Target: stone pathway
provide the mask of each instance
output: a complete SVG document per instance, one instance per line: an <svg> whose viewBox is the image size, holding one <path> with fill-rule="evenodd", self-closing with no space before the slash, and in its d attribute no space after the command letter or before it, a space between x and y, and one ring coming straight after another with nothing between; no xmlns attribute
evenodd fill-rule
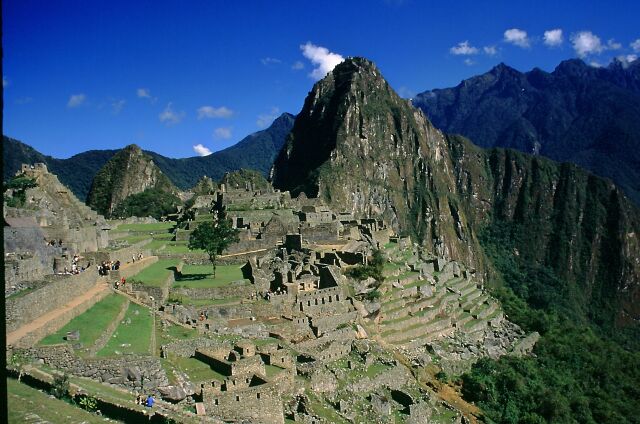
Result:
<svg viewBox="0 0 640 424"><path fill-rule="evenodd" d="M100 282L88 291L81 295L74 298L68 303L41 316L29 323L6 335L6 345L14 345L21 339L31 333L43 327L48 323L68 313L75 308L90 300L95 296L99 295L105 291L109 290L109 283Z"/></svg>

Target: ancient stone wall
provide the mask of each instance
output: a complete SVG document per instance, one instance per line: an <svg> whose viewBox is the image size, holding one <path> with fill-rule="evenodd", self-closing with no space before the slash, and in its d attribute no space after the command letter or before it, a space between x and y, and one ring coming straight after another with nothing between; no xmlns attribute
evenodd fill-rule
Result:
<svg viewBox="0 0 640 424"><path fill-rule="evenodd" d="M355 321L358 315L358 311L352 311L352 312L341 314L335 314L327 316L317 317L311 317L311 325L314 329L316 336L320 336L325 333L332 331L342 326L349 325Z"/></svg>
<svg viewBox="0 0 640 424"><path fill-rule="evenodd" d="M213 300L222 299L233 297L248 298L251 294L255 293L255 286L242 280L236 282L232 282L230 285L223 287L197 288L185 287L170 288L170 292L173 298L174 297L186 296L192 299L209 299Z"/></svg>
<svg viewBox="0 0 640 424"><path fill-rule="evenodd" d="M337 221L335 222L318 224L313 226L303 225L300 228L300 233L304 242L318 244L328 244L333 243L338 240L340 231L340 225Z"/></svg>
<svg viewBox="0 0 640 424"><path fill-rule="evenodd" d="M167 357L170 355L175 355L181 357L193 357L197 349L207 348L220 345L221 341L207 338L201 337L181 341L177 341L161 346L162 357ZM230 344L227 350L231 348Z"/></svg>
<svg viewBox="0 0 640 424"><path fill-rule="evenodd" d="M15 297L11 297L5 300L6 312L6 325L7 332L13 331L21 326L54 309L61 307L76 297L86 292L99 281L105 281L105 277L100 277L97 272L96 268L92 267L87 270L77 275L51 276L52 282L44 285L31 292L21 296Z"/></svg>
<svg viewBox="0 0 640 424"><path fill-rule="evenodd" d="M81 358L75 355L72 348L68 344L58 345L27 349L27 354L34 359L43 361L47 365L74 375L87 377L117 385L132 390L144 390L159 396L158 387L170 384L158 358L129 355L119 358Z"/></svg>
<svg viewBox="0 0 640 424"><path fill-rule="evenodd" d="M258 387L250 387L240 392L221 392L204 398L205 407L209 413L222 417L226 420L240 421L247 420L250 422L258 422L266 424L284 424L284 415L282 402L270 386L266 387L256 386Z"/></svg>

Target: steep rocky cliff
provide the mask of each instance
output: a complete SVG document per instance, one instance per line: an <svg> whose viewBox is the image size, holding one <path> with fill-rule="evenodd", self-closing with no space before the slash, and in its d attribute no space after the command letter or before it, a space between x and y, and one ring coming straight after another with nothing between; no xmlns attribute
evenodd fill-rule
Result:
<svg viewBox="0 0 640 424"><path fill-rule="evenodd" d="M472 230L455 194L455 181L446 141L442 133L433 127L421 112L395 93L372 62L362 58L348 58L321 81L315 84L295 122L284 148L276 159L272 173L273 184L277 188L291 191L294 196L301 192L311 197L320 196L336 210L346 210L361 216L382 216L398 230L412 235L441 255L462 259L469 263L479 264L483 262Z"/></svg>
<svg viewBox="0 0 640 424"><path fill-rule="evenodd" d="M491 269L477 235L488 227L505 225L518 228L513 255L526 255L530 263L549 266L567 288L560 293L579 296L584 316L601 307L607 310L603 320L638 321L640 311L633 300L639 296L640 276L640 213L614 185L573 165L561 164L509 150L483 150L458 137L446 136L431 125L424 115L392 90L374 65L366 59L349 58L313 87L272 170L272 180L276 188L323 198L334 210L349 210L360 216L369 215L384 217L400 231L414 235L424 246L440 254L465 261L488 273Z"/></svg>
<svg viewBox="0 0 640 424"><path fill-rule="evenodd" d="M109 216L119 204L132 195L144 192L149 189L155 189L165 192L177 192L177 190L169 180L154 163L151 157L147 155L136 145L129 145L114 155L98 172L93 180L87 203L94 209L105 216Z"/></svg>

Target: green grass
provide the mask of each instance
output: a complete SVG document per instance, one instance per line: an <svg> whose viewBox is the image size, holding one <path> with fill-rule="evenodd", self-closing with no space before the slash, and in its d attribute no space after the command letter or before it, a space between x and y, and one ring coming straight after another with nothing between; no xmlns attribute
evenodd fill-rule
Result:
<svg viewBox="0 0 640 424"><path fill-rule="evenodd" d="M174 286L179 287L207 288L214 287L223 287L228 285L233 281L242 280L243 278L240 265L218 265L216 271L216 276L214 280L212 273L212 265L185 265L182 270L182 276L177 278Z"/></svg>
<svg viewBox="0 0 640 424"><path fill-rule="evenodd" d="M278 374L284 370L284 369L277 366L271 365L265 365L265 370L267 378L268 377L272 377Z"/></svg>
<svg viewBox="0 0 640 424"><path fill-rule="evenodd" d="M156 251L162 249L166 248L164 247L170 242L166 240L157 240L155 239L150 242L144 245L143 247L152 251Z"/></svg>
<svg viewBox="0 0 640 424"><path fill-rule="evenodd" d="M117 227L114 231L147 231L151 232L156 231L169 231L175 227L175 222L170 221L168 222L164 222L145 224L122 224Z"/></svg>
<svg viewBox="0 0 640 424"><path fill-rule="evenodd" d="M44 338L40 343L42 345L50 345L64 342L64 337L68 331L80 330L80 338L79 342L85 347L91 347L113 320L119 313L122 305L125 301L125 297L115 294L110 294L102 300L98 302L82 314L73 319L58 331Z"/></svg>
<svg viewBox="0 0 640 424"><path fill-rule="evenodd" d="M174 342L180 340L185 340L197 337L198 333L196 329L192 329L183 327L178 325L169 325L163 332L162 327L160 320L156 320L156 337L158 352L159 354L160 346Z"/></svg>
<svg viewBox="0 0 640 424"><path fill-rule="evenodd" d="M145 285L151 287L161 287L172 272L173 274L173 268L179 264L180 260L178 259L163 259L149 266L131 278L131 279L139 281Z"/></svg>
<svg viewBox="0 0 640 424"><path fill-rule="evenodd" d="M144 355L149 353L149 348L151 337L153 319L151 310L131 302L124 318L105 347L97 353L97 356L115 356L117 350L123 354L131 353ZM131 324L124 323L130 318Z"/></svg>
<svg viewBox="0 0 640 424"><path fill-rule="evenodd" d="M30 287L15 293L5 298L7 299L4 300L13 299L17 299L22 297L36 290L36 287Z"/></svg>
<svg viewBox="0 0 640 424"><path fill-rule="evenodd" d="M165 252L174 253L199 253L204 252L203 250L199 249L190 250L185 242L171 242L166 244L166 246L164 250Z"/></svg>
<svg viewBox="0 0 640 424"><path fill-rule="evenodd" d="M370 378L372 378L384 371L390 368L389 366L381 363L376 362L369 366L365 372L366 373L364 374Z"/></svg>
<svg viewBox="0 0 640 424"><path fill-rule="evenodd" d="M19 383L15 379L7 378L7 393L8 423L46 422L59 423L101 423L108 422L108 420L69 404L61 400L55 399L44 393L25 384Z"/></svg>
<svg viewBox="0 0 640 424"><path fill-rule="evenodd" d="M213 380L221 381L225 380L225 376L215 371L207 364L195 358L173 357L169 357L168 361L170 365L187 374L192 382L201 382Z"/></svg>

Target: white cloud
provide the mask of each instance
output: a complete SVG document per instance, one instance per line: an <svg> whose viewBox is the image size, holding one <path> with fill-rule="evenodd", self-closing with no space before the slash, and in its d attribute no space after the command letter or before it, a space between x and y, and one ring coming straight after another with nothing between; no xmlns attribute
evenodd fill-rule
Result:
<svg viewBox="0 0 640 424"><path fill-rule="evenodd" d="M544 44L550 47L556 47L562 44L563 40L563 33L562 29L553 29L544 32Z"/></svg>
<svg viewBox="0 0 640 424"><path fill-rule="evenodd" d="M217 139L230 139L232 136L232 128L230 127L220 127L215 129L213 133L213 137Z"/></svg>
<svg viewBox="0 0 640 424"><path fill-rule="evenodd" d="M185 111L177 112L173 111L171 102L169 102L166 107L159 115L159 120L167 125L171 125L179 123L183 119L185 115Z"/></svg>
<svg viewBox="0 0 640 424"><path fill-rule="evenodd" d="M493 56L497 54L497 50L496 46L484 46L483 49L484 53L490 56Z"/></svg>
<svg viewBox="0 0 640 424"><path fill-rule="evenodd" d="M450 48L450 53L454 55L473 55L478 53L478 49L477 48L470 45L468 40L464 40L466 41L461 42L457 45L453 47Z"/></svg>
<svg viewBox="0 0 640 424"><path fill-rule="evenodd" d="M202 144L198 144L193 146L192 146L195 153L200 156L207 156L209 155L213 153L210 149L206 147Z"/></svg>
<svg viewBox="0 0 640 424"><path fill-rule="evenodd" d="M527 32L523 30L515 28L505 30L504 35L504 41L513 44L522 48L526 48L530 47L530 41L528 37Z"/></svg>
<svg viewBox="0 0 640 424"><path fill-rule="evenodd" d="M588 55L601 53L605 48L598 36L594 34L590 31L582 31L576 34L572 34L571 39L574 49L579 57L583 58Z"/></svg>
<svg viewBox="0 0 640 424"><path fill-rule="evenodd" d="M266 66L271 65L276 65L281 63L282 61L276 58L268 57L266 57L261 59L261 63Z"/></svg>
<svg viewBox="0 0 640 424"><path fill-rule="evenodd" d="M333 68L345 59L339 54L331 52L326 47L317 46L308 41L305 45L300 45L300 49L302 50L303 56L310 60L312 64L317 67L308 75L313 79L317 80L321 79L334 69Z"/></svg>
<svg viewBox="0 0 640 424"><path fill-rule="evenodd" d="M592 61L588 64L591 66L595 68L600 68L604 66L596 61Z"/></svg>
<svg viewBox="0 0 640 424"><path fill-rule="evenodd" d="M5 76L3 76L2 83L3 88L8 86L9 84L9 82Z"/></svg>
<svg viewBox="0 0 640 424"><path fill-rule="evenodd" d="M470 66L471 66L476 64L476 62L469 58L466 58L464 61L465 65Z"/></svg>
<svg viewBox="0 0 640 424"><path fill-rule="evenodd" d="M638 56L635 54L629 54L625 55L621 55L617 56L614 60L616 60L620 62L623 68L627 68L631 63L638 59Z"/></svg>
<svg viewBox="0 0 640 424"><path fill-rule="evenodd" d="M617 42L613 39L609 39L607 43L607 47L605 47L609 50L618 50L622 48L622 44Z"/></svg>
<svg viewBox="0 0 640 424"><path fill-rule="evenodd" d="M124 99L119 99L121 100L114 100L111 104L113 113L118 115L123 108L126 102Z"/></svg>
<svg viewBox="0 0 640 424"><path fill-rule="evenodd" d="M138 98L145 98L149 100L152 104L155 104L158 99L157 97L153 97L150 92L151 91L147 88L139 88L136 90L136 94Z"/></svg>
<svg viewBox="0 0 640 424"><path fill-rule="evenodd" d="M68 99L67 107L72 108L78 107L79 106L83 104L86 100L86 95L82 93L78 94L75 94L70 96L69 101Z"/></svg>
<svg viewBox="0 0 640 424"><path fill-rule="evenodd" d="M275 107L273 107L269 113L262 114L258 115L258 120L257 118L256 125L260 128L265 128L270 125L273 121L280 113L280 112L279 108Z"/></svg>
<svg viewBox="0 0 640 424"><path fill-rule="evenodd" d="M197 109L198 119L211 118L228 118L233 115L233 111L225 106L218 107L218 108L210 106L203 106Z"/></svg>
<svg viewBox="0 0 640 424"><path fill-rule="evenodd" d="M294 70L300 70L304 69L304 63L300 61L296 61L292 66L291 68Z"/></svg>
<svg viewBox="0 0 640 424"><path fill-rule="evenodd" d="M640 53L640 38L638 39L637 39L631 43L630 42L630 47L632 48L634 52L639 53Z"/></svg>

